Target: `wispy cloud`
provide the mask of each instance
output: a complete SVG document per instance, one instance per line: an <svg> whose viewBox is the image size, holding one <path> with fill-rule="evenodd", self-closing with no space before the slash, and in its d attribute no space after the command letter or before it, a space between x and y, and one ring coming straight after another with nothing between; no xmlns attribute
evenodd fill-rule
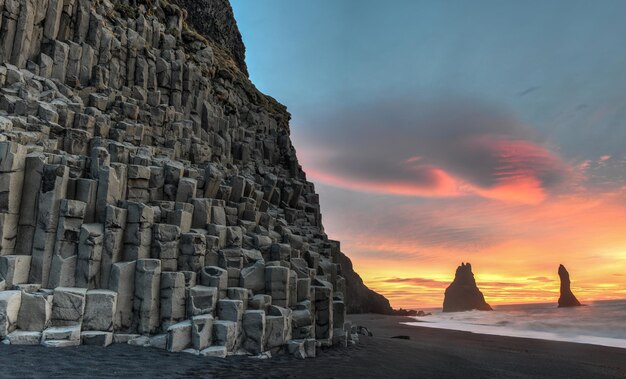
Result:
<svg viewBox="0 0 626 379"><path fill-rule="evenodd" d="M417 286L423 286L440 288L440 287L449 285L451 283L432 279L422 278L390 278L382 280L382 282L387 283L400 283L412 285Z"/></svg>
<svg viewBox="0 0 626 379"><path fill-rule="evenodd" d="M467 100L447 99L425 102L400 101L378 103L325 115L314 121L317 127L308 128L309 134L302 137L308 140L303 154L309 177L325 184L358 191L421 197L454 197L471 195L500 200L527 203L540 203L551 190L567 179L570 168L533 130L502 112L484 104ZM316 146L324 146L323 150L316 154Z"/></svg>
<svg viewBox="0 0 626 379"><path fill-rule="evenodd" d="M527 278L527 280L531 281L548 283L551 282L555 281L554 280L547 277L540 276L538 277Z"/></svg>

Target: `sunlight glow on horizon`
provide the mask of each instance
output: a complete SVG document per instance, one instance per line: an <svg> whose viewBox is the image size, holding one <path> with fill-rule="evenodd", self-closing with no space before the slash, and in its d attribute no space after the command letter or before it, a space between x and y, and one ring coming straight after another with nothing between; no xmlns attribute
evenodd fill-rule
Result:
<svg viewBox="0 0 626 379"><path fill-rule="evenodd" d="M428 308L441 306L445 289L451 282L457 265L463 261L472 263L477 282L487 301L493 305L531 303L556 303L559 296L558 264L564 264L572 276L572 289L581 302L626 298L626 275L619 275L626 267L626 226L615 220L626 220L626 204L620 192L570 192L548 196L536 202L521 202L493 198L477 191L473 194L466 194L460 205L401 205L396 208L387 207L376 215L381 220L401 220L401 228L376 222L372 231L365 220L349 211L338 220L334 217L324 219L331 238L341 240L343 250L352 260L355 268L368 286L387 297L395 308ZM459 230L471 230L484 224L489 225L496 240L471 245L470 239L458 241L459 245L451 245L445 233L429 244L412 235L421 232L421 223L412 228L411 221L424 218L429 225L458 223ZM318 183L323 201L329 194L333 203L337 203L331 190L337 183L328 183L314 170L307 170ZM351 197L365 196L357 184L346 187ZM387 192L380 200L398 198L395 192ZM427 193L420 193L425 199L434 198ZM517 186L517 190L525 191L524 186ZM471 200L483 197L481 203Z"/></svg>

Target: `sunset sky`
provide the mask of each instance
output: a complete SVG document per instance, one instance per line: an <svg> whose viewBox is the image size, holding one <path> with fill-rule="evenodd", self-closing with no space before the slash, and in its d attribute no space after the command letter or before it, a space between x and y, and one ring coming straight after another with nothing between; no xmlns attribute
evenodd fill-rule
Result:
<svg viewBox="0 0 626 379"><path fill-rule="evenodd" d="M252 81L263 91L287 105L293 116L290 129L300 162L320 194L325 229L330 238L337 239L367 285L385 295L395 307L441 307L444 292L460 262L471 262L479 286L491 305L531 302L556 302L558 295L558 264L565 264L572 278L574 291L582 302L626 297L626 49L624 45L626 1L515 1L315 0L231 0L247 49L247 61Z"/></svg>

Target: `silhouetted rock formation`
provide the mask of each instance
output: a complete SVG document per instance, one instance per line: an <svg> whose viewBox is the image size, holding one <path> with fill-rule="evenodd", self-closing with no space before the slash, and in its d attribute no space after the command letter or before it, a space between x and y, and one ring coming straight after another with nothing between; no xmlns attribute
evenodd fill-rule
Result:
<svg viewBox="0 0 626 379"><path fill-rule="evenodd" d="M393 309L393 315L398 316L417 316L418 314L419 313L415 310L413 310L400 308L398 309Z"/></svg>
<svg viewBox="0 0 626 379"><path fill-rule="evenodd" d="M485 300L483 295L477 286L471 267L471 263L463 264L457 268L454 280L446 290L443 306L443 312L453 312L475 310L481 310L488 311L493 310Z"/></svg>
<svg viewBox="0 0 626 379"><path fill-rule="evenodd" d="M577 299L571 290L570 285L571 284L569 274L566 268L562 265L560 265L558 271L559 276L561 284L560 289L560 296L558 302L558 307L573 307L582 305Z"/></svg>
<svg viewBox="0 0 626 379"><path fill-rule="evenodd" d="M347 313L351 314L358 313L370 313L385 314L390 315L394 313L388 299L370 289L364 284L362 279L354 270L351 260L342 252L338 252L336 263L340 264L342 276L345 278L346 291L347 297L346 301Z"/></svg>
<svg viewBox="0 0 626 379"><path fill-rule="evenodd" d="M398 309L394 309L393 311L393 315L397 316L414 317L420 317L429 316L433 314L429 312L427 313L422 310L416 311L418 310L413 310L400 308Z"/></svg>

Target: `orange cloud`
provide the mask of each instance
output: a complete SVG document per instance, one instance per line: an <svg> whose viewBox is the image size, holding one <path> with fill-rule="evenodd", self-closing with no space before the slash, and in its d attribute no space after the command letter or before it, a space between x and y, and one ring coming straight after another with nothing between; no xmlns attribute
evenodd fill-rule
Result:
<svg viewBox="0 0 626 379"><path fill-rule="evenodd" d="M491 199L531 204L538 204L545 200L547 194L541 183L536 177L529 176L527 177L519 177L511 179L506 179L499 181L497 185L491 188L486 189L478 188L473 188L473 191L480 196Z"/></svg>
<svg viewBox="0 0 626 379"><path fill-rule="evenodd" d="M402 196L423 197L454 197L474 195L496 200L535 204L542 202L546 197L546 192L537 178L533 177L518 177L499 181L495 186L488 188L477 187L454 177L440 168L429 168L433 181L427 185L422 185L409 182L381 182L361 180L356 180L313 169L308 169L307 174L310 180L341 188L355 191Z"/></svg>
<svg viewBox="0 0 626 379"><path fill-rule="evenodd" d="M423 107L377 107L339 114L307 129L316 132L295 139L301 160L309 178L318 184L326 234L342 242L342 250L350 257L366 284L388 297L393 306L414 308L441 306L445 288L452 281L455 269L461 261L471 261L479 285L491 304L541 302L557 302L559 289L557 266L564 263L572 275L574 291L582 302L626 297L626 179L623 174L626 158L596 152L570 160L561 157L559 151L537 138L536 130L507 117L473 106L467 107L445 106L434 113Z"/></svg>
<svg viewBox="0 0 626 379"><path fill-rule="evenodd" d="M340 188L356 191L400 196L423 197L456 197L474 195L495 200L533 204L541 203L547 197L546 182L557 180L558 172L564 172L569 170L562 160L545 148L529 141L511 139L505 136L491 135L482 135L469 138L465 143L470 151L478 151L477 154L485 154L493 159L494 163L490 177L491 183L474 182L470 177L465 177L435 165L424 163L427 158L420 156L413 156L397 164L404 169L406 179L396 180L377 178L364 179L348 173L336 174L332 166L333 159L328 159L328 155L323 156L329 161L324 165L327 169L317 167L319 155L304 152L305 164L309 165L306 172L311 180Z"/></svg>
<svg viewBox="0 0 626 379"><path fill-rule="evenodd" d="M337 187L356 191L404 196L431 197L444 197L459 196L463 193L458 190L463 185L443 170L435 167L427 167L426 170L430 178L429 182L425 184L419 184L408 181L404 182L399 181L395 182L374 181L353 179L346 177L340 177L329 172L325 172L315 169L307 169L307 176L311 180Z"/></svg>
<svg viewBox="0 0 626 379"><path fill-rule="evenodd" d="M498 163L494 170L494 176L497 184L486 188L477 187L473 190L481 196L492 199L533 204L538 204L546 198L545 182L551 180L550 176L569 170L560 158L545 148L529 141L494 135L482 135L470 139L469 144L475 146L475 148L490 151L496 157Z"/></svg>
<svg viewBox="0 0 626 379"><path fill-rule="evenodd" d="M387 296L395 307L416 308L441 306L444 290L452 280L456 266L462 261L472 262L478 284L490 303L496 304L540 302L556 302L559 294L558 264L565 264L572 276L574 290L581 301L626 298L626 222L626 202L621 196L611 193L597 193L549 198L541 204L516 204L507 206L488 200L478 202L459 200L453 204L441 202L408 205L405 201L389 207L387 213L378 208L369 211L376 215L371 223L360 214L354 219L344 217L328 224L327 231L332 237L342 240L342 250L352 258L355 268L361 275L367 285ZM488 227L486 235L457 234L459 230L464 232ZM443 229L432 232L424 228L438 225ZM326 211L327 220L338 217L331 211ZM327 198L330 193L323 189L323 193Z"/></svg>

